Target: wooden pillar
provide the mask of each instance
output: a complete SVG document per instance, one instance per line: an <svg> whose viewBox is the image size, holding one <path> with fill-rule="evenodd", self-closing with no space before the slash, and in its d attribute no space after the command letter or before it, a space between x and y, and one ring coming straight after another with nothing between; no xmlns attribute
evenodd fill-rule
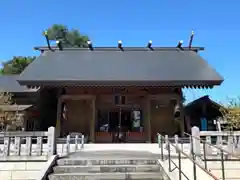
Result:
<svg viewBox="0 0 240 180"><path fill-rule="evenodd" d="M56 137L59 137L61 133L61 109L62 101L60 97L58 99L57 109L57 113L56 126Z"/></svg>
<svg viewBox="0 0 240 180"><path fill-rule="evenodd" d="M150 144L151 142L151 103L150 105L151 101L149 97L146 98L147 112L147 118L148 126L147 124L148 128L148 140Z"/></svg>
<svg viewBox="0 0 240 180"><path fill-rule="evenodd" d="M96 98L93 98L92 101L91 106L92 104L92 117L90 121L90 139L93 144L95 141L95 128L96 114L96 104L95 106L96 102Z"/></svg>
<svg viewBox="0 0 240 180"><path fill-rule="evenodd" d="M180 116L180 125L181 137L185 136L184 135L185 129L185 119L184 121L185 114L184 110L183 103L182 101L179 102L180 108L180 113L181 111Z"/></svg>

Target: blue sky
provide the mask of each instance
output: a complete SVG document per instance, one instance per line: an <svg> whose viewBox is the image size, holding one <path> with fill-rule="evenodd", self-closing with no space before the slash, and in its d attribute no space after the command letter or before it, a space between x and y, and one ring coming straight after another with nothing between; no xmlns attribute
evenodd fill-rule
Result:
<svg viewBox="0 0 240 180"><path fill-rule="evenodd" d="M84 34L88 34L95 46L116 46L118 40L122 40L124 46L145 46L150 39L153 41L154 46L175 46L179 40L183 40L187 44L192 29L196 34L193 44L196 46L203 46L207 49L201 54L208 62L212 66L225 78L225 82L219 87L209 90L196 90L190 89L185 91L188 102L203 95L209 94L215 101L226 102L227 98L233 98L240 95L240 84L239 82L240 74L239 70L240 62L240 2L236 0L221 1L211 0L193 1L161 0L123 0L119 1L109 0L57 0L43 0L39 1L27 0L22 1L16 0L6 0L1 2L0 9L0 20L1 24L0 33L1 40L0 61L9 60L12 56L25 55L38 55L38 53L33 51L33 47L37 45L45 45L46 43L41 34L43 30L55 23L67 24L69 28L77 28Z"/></svg>

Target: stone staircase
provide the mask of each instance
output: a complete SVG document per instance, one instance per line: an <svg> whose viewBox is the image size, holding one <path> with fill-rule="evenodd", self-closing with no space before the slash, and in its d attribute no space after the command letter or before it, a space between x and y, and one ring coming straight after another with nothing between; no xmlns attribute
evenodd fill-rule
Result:
<svg viewBox="0 0 240 180"><path fill-rule="evenodd" d="M88 180L88 179L95 180L105 180L109 179L113 180L117 179L122 180L128 179L145 180L166 180L161 170L160 166L157 162L157 158L155 157L123 157L110 154L104 158L104 154L100 159L100 157L96 158L85 158L80 156L76 157L69 157L60 159L57 161L57 165L53 169L53 173L48 176L50 180L77 180L81 179Z"/></svg>

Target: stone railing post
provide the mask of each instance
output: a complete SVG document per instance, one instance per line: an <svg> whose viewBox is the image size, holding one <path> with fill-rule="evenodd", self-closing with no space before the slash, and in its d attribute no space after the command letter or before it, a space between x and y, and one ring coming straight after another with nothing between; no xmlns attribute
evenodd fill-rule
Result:
<svg viewBox="0 0 240 180"><path fill-rule="evenodd" d="M71 143L71 141L70 143L71 139L70 135L68 135L66 141L66 153L69 154L70 153Z"/></svg>
<svg viewBox="0 0 240 180"><path fill-rule="evenodd" d="M161 147L161 136L158 132L157 135L157 140L159 147L160 149Z"/></svg>
<svg viewBox="0 0 240 180"><path fill-rule="evenodd" d="M75 138L75 151L79 150L78 149L79 139L79 135L76 135Z"/></svg>
<svg viewBox="0 0 240 180"><path fill-rule="evenodd" d="M235 150L234 143L234 137L230 135L228 137L228 152L233 153L234 153L234 148Z"/></svg>
<svg viewBox="0 0 240 180"><path fill-rule="evenodd" d="M85 139L85 137L82 133L81 140L81 149L85 148L84 147Z"/></svg>
<svg viewBox="0 0 240 180"><path fill-rule="evenodd" d="M43 144L43 140L42 142L43 138L41 137L37 137L37 155L40 156L42 155Z"/></svg>
<svg viewBox="0 0 240 180"><path fill-rule="evenodd" d="M240 148L240 136L239 135L235 136L237 137L237 142L235 142L235 146L236 144L235 149L235 153L239 154L240 150L239 152Z"/></svg>
<svg viewBox="0 0 240 180"><path fill-rule="evenodd" d="M193 153L196 155L201 155L201 146L200 135L200 131L198 127L194 126L194 128L193 126L191 130L192 138L192 143L191 141L193 149Z"/></svg>
<svg viewBox="0 0 240 180"><path fill-rule="evenodd" d="M176 152L177 154L178 150L177 148L181 148L179 146L179 140L178 135L175 135L174 138L176 148Z"/></svg>
<svg viewBox="0 0 240 180"><path fill-rule="evenodd" d="M223 142L222 137L222 135L218 135L217 138L217 140L216 145L221 148L223 144L222 140Z"/></svg>
<svg viewBox="0 0 240 180"><path fill-rule="evenodd" d="M29 157L31 155L32 151L32 138L30 137L26 137L26 153Z"/></svg>
<svg viewBox="0 0 240 180"><path fill-rule="evenodd" d="M4 156L9 156L10 154L10 137L6 136L5 138L4 136L4 146L3 150Z"/></svg>
<svg viewBox="0 0 240 180"><path fill-rule="evenodd" d="M15 137L15 143L14 141L15 145L14 144L15 148L15 152L17 156L20 156L21 152L21 138L19 137Z"/></svg>
<svg viewBox="0 0 240 180"><path fill-rule="evenodd" d="M49 127L48 130L48 140L47 138L48 144L48 156L56 155L57 153L56 137L56 134L55 127Z"/></svg>
<svg viewBox="0 0 240 180"><path fill-rule="evenodd" d="M165 146L166 144L165 149L166 149L170 148L168 140L168 135L165 135Z"/></svg>
<svg viewBox="0 0 240 180"><path fill-rule="evenodd" d="M207 155L211 155L212 153L212 148L210 144L212 144L211 137L212 136L206 136L206 141L205 139L206 143L205 147L206 149L205 150Z"/></svg>

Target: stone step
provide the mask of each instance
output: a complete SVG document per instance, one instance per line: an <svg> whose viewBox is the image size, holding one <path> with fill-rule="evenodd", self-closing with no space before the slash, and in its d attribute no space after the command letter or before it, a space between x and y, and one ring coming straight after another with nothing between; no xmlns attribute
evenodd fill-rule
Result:
<svg viewBox="0 0 240 180"><path fill-rule="evenodd" d="M57 166L54 167L54 172L57 173L75 173L79 172L95 173L114 172L159 172L160 170L160 166L156 164L157 165L136 165L129 164L125 165L91 165L83 166L85 165L75 166L71 165Z"/></svg>
<svg viewBox="0 0 240 180"><path fill-rule="evenodd" d="M122 180L127 179L144 180L148 179L149 180L163 180L163 175L159 172L160 173L148 172L134 172L124 173L117 172L113 173L57 173L51 174L48 176L49 180L78 180L82 179L87 180L113 180L117 179Z"/></svg>
<svg viewBox="0 0 240 180"><path fill-rule="evenodd" d="M134 159L130 160L129 158L125 158L117 159L116 158L110 159L78 159L65 158L57 160L57 164L60 165L123 165L127 164L138 165L142 165L157 164L157 159L155 158L150 159L148 158L142 158Z"/></svg>

